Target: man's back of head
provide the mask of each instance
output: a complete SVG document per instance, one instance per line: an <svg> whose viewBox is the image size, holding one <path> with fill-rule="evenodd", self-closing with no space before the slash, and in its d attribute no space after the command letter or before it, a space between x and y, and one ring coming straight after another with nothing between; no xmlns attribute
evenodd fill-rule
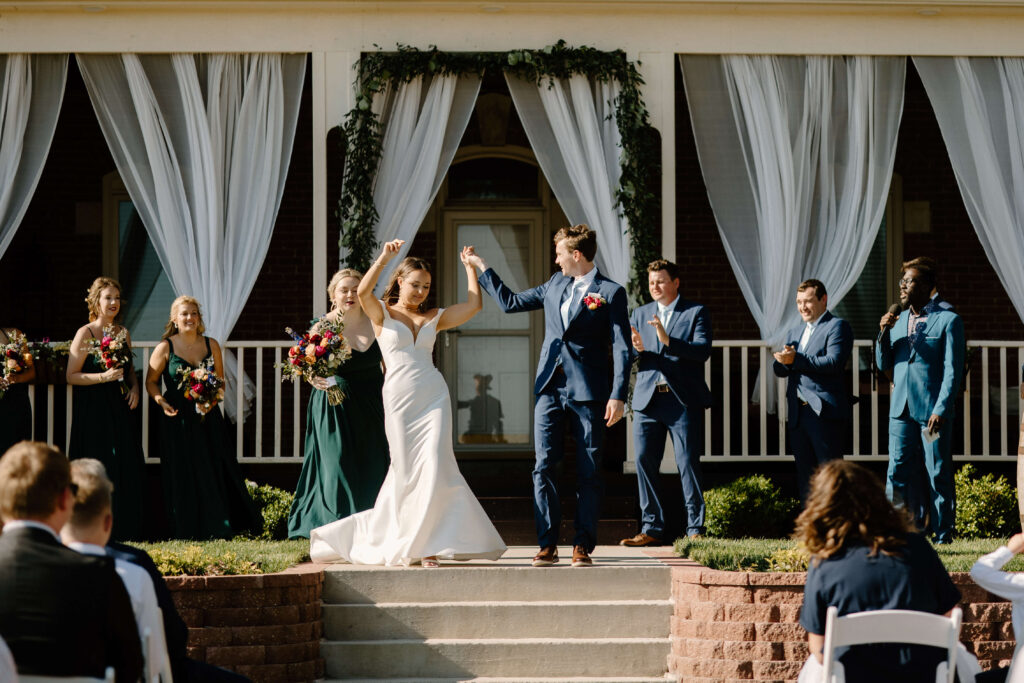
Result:
<svg viewBox="0 0 1024 683"><path fill-rule="evenodd" d="M71 480L76 490L70 519L61 532L65 542L79 542L105 546L110 536L113 521L112 506L113 485L106 473L106 469L100 461L89 458L77 459L71 463Z"/></svg>
<svg viewBox="0 0 1024 683"><path fill-rule="evenodd" d="M70 515L70 501L65 499L70 483L70 467L66 458L59 450L40 442L22 441L8 449L0 459L0 519L6 522L16 520L30 520L46 524L58 531Z"/></svg>

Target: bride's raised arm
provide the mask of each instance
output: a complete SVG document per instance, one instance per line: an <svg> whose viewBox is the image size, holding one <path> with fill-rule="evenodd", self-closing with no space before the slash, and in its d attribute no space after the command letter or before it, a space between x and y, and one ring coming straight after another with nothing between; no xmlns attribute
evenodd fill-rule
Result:
<svg viewBox="0 0 1024 683"><path fill-rule="evenodd" d="M474 246L464 246L460 254L460 258L466 270L467 282L467 300L444 309L443 313L438 322L437 329L442 330L453 328L465 323L477 314L482 308L482 298L475 268L472 262L473 257L479 258L475 253Z"/></svg>
<svg viewBox="0 0 1024 683"><path fill-rule="evenodd" d="M376 329L383 325L383 312L380 301L374 296L374 290L380 275L386 265L396 255L405 240L394 240L384 244L380 255L367 271L357 287L357 294L361 307L373 324Z"/></svg>

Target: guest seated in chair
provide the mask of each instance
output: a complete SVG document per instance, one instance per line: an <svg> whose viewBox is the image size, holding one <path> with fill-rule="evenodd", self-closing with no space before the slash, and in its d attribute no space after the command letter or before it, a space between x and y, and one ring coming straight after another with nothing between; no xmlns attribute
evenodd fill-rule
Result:
<svg viewBox="0 0 1024 683"><path fill-rule="evenodd" d="M1013 629L1017 644L1010 668L994 668L979 675L976 679L979 683L1020 683L1024 682L1024 666L1018 658L1021 639L1024 632L1024 577L1022 573L1001 571L1002 567L1010 561L1014 555L1024 552L1024 533L1018 533L1011 538L1006 545L978 559L971 569L971 577L978 585L992 593L1012 602L1012 613Z"/></svg>
<svg viewBox="0 0 1024 683"><path fill-rule="evenodd" d="M811 554L799 624L807 630L811 655L799 681L820 681L827 609L836 605L840 617L852 613L884 609L918 610L935 614L949 614L961 597L932 546L922 535L915 533L909 515L890 504L880 481L867 469L850 461L834 460L822 465L813 477L805 510L798 516L795 537ZM847 681L934 683L937 665L946 659L946 651L938 648L900 644L879 644L853 647L837 653ZM961 657L971 658L962 648L956 664L960 671L977 669L977 662L961 664Z"/></svg>
<svg viewBox="0 0 1024 683"><path fill-rule="evenodd" d="M21 675L86 676L102 678L108 666L115 668L116 681L137 681L142 676L143 658L130 598L115 570L112 558L84 556L62 545L57 534L71 517L74 499L68 460L57 450L43 443L23 441L9 448L0 460L0 516L5 524L0 539L0 636L7 642Z"/></svg>

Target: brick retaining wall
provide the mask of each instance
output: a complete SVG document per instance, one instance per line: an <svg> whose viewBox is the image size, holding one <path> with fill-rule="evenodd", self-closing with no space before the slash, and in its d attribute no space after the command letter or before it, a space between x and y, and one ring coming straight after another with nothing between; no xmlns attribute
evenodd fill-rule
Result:
<svg viewBox="0 0 1024 683"><path fill-rule="evenodd" d="M690 683L707 683L723 681L795 681L808 654L805 631L798 624L806 573L750 573L709 570L694 563L678 562L672 569L672 592L676 607L672 622L672 651L669 657L669 672L680 680ZM963 624L961 638L968 650L977 655L983 668L1008 665L1014 648L1010 603L989 593L975 584L967 573L950 574L962 593Z"/></svg>
<svg viewBox="0 0 1024 683"><path fill-rule="evenodd" d="M324 678L325 670L319 646L323 631L321 602L323 569L307 563L276 574L235 576L188 577L167 577L166 581L181 615L189 629L188 653L191 658L233 670L250 678L257 683L311 681Z"/></svg>

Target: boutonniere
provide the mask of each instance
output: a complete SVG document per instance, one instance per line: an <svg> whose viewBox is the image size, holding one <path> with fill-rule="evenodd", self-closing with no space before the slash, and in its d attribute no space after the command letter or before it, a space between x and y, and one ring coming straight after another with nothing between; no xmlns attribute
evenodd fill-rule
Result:
<svg viewBox="0 0 1024 683"><path fill-rule="evenodd" d="M590 310L595 310L607 304L606 299L596 292L591 292L586 294L582 301L585 306Z"/></svg>

